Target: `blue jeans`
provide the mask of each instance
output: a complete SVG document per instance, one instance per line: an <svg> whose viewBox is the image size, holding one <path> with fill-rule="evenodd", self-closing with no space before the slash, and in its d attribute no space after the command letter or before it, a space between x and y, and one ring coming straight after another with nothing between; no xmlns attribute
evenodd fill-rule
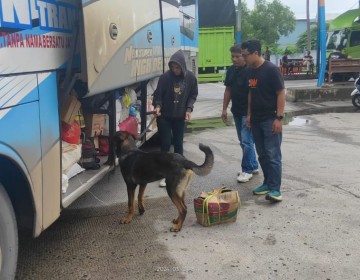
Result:
<svg viewBox="0 0 360 280"><path fill-rule="evenodd" d="M170 151L171 142L173 141L174 151L176 153L183 155L183 141L185 129L185 120L179 120L167 119L160 116L157 119L157 123L160 141L160 145L161 151L166 152Z"/></svg>
<svg viewBox="0 0 360 280"><path fill-rule="evenodd" d="M262 122L256 123L252 123L252 128L256 149L258 155L258 159L262 169L264 175L264 179L263 184L268 186L271 191L280 191L281 182L282 174L282 156L281 151L282 133L276 134L272 133L272 125L274 121L273 119L269 119Z"/></svg>
<svg viewBox="0 0 360 280"><path fill-rule="evenodd" d="M251 129L246 128L246 116L234 116L234 119L237 133L240 144L243 154L241 166L242 168L242 172L252 174L253 170L258 169L259 167L256 157L254 145L253 135Z"/></svg>

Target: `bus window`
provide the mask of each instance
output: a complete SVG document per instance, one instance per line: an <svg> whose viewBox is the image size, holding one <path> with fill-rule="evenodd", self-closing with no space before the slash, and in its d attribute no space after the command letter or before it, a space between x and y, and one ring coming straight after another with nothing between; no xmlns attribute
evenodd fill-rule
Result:
<svg viewBox="0 0 360 280"><path fill-rule="evenodd" d="M359 46L360 44L360 31L353 31L350 36L350 45L349 45L350 47Z"/></svg>

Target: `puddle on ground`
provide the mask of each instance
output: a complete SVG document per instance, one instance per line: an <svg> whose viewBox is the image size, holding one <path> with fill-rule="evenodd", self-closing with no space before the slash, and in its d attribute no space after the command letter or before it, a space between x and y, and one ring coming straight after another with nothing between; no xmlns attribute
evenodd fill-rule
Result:
<svg viewBox="0 0 360 280"><path fill-rule="evenodd" d="M290 126L302 126L309 125L313 122L311 120L305 119L304 118L294 117L287 121L289 122L285 123Z"/></svg>
<svg viewBox="0 0 360 280"><path fill-rule="evenodd" d="M303 116L316 114L339 113L360 113L360 110L357 109L350 106L346 107L334 107L324 108L320 113L318 108L308 109L296 112L287 112L284 117L283 124L293 126L301 126L312 125L313 121L299 116ZM200 132L205 130L230 126L235 126L234 121L232 116L230 115L226 124L224 124L221 118L217 118L201 119L192 120L187 123L185 133Z"/></svg>
<svg viewBox="0 0 360 280"><path fill-rule="evenodd" d="M220 118L212 118L208 119L204 119L194 120L187 123L185 132L188 133L200 132L209 129L219 128L229 126L235 126L233 119L234 118L229 118L227 124L223 123L222 119ZM299 117L294 117L290 115L285 115L284 121L284 125L296 126L300 126L311 125L312 121L311 120Z"/></svg>

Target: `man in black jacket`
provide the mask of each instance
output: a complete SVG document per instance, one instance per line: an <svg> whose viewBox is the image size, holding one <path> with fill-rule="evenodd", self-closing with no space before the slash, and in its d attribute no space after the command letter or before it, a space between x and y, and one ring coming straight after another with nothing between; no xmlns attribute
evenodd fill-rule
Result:
<svg viewBox="0 0 360 280"><path fill-rule="evenodd" d="M187 70L184 53L180 50L171 56L169 63L169 70L162 75L159 80L153 98L153 103L157 116L157 123L159 134L161 151L167 152L170 151L171 139L173 140L174 152L183 155L183 140L185 128L185 122L190 120L193 109L198 93L198 86L196 77L191 71ZM160 186L165 186L165 181L161 180Z"/></svg>

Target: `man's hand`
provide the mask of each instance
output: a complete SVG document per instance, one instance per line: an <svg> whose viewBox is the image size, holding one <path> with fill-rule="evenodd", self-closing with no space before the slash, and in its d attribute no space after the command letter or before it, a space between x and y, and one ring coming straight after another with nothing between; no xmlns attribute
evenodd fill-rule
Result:
<svg viewBox="0 0 360 280"><path fill-rule="evenodd" d="M160 107L156 107L154 111L156 116L160 116L161 115L160 111Z"/></svg>
<svg viewBox="0 0 360 280"><path fill-rule="evenodd" d="M272 126L272 132L275 134L277 134L281 132L282 130L282 122L281 120L275 119Z"/></svg>
<svg viewBox="0 0 360 280"><path fill-rule="evenodd" d="M221 117L224 123L228 122L227 121L227 110L223 110L222 115L221 113Z"/></svg>
<svg viewBox="0 0 360 280"><path fill-rule="evenodd" d="M248 114L246 120L246 127L250 129L251 127L251 118Z"/></svg>
<svg viewBox="0 0 360 280"><path fill-rule="evenodd" d="M186 112L185 119L185 121L189 121L191 118L191 112Z"/></svg>

